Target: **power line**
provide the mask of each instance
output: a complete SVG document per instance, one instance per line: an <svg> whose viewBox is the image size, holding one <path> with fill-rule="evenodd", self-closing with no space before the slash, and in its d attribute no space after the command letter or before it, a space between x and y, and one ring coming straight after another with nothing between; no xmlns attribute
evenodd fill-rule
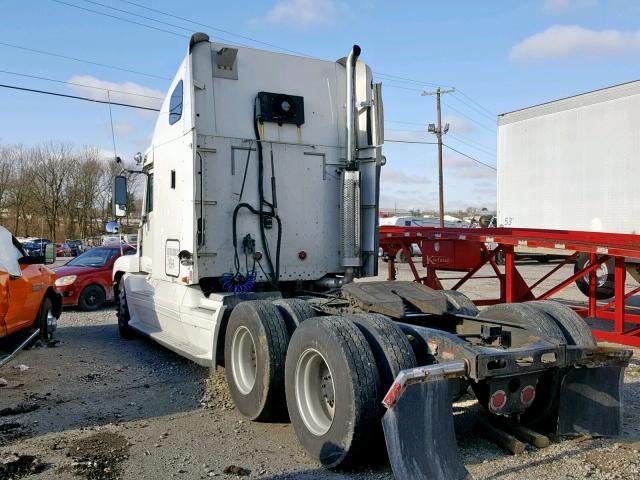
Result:
<svg viewBox="0 0 640 480"><path fill-rule="evenodd" d="M34 93L37 93L55 96L92 102L97 103L114 105L151 111L160 112L160 109L117 102L112 102L84 97L42 90L26 88L13 85L0 84L0 88L5 88Z"/></svg>
<svg viewBox="0 0 640 480"><path fill-rule="evenodd" d="M467 101L462 98L457 96L454 94L451 98L465 106L471 111L476 114L481 116L484 119L495 121L496 116L488 114L483 110L480 109L471 103Z"/></svg>
<svg viewBox="0 0 640 480"><path fill-rule="evenodd" d="M129 10L121 9L104 4L96 1L90 0L82 0L88 3L93 4L105 8L137 17L155 22L164 25L183 30L192 33L192 29L188 28L178 25L166 22L150 17L145 16ZM225 38L219 37L212 37L227 42L232 42L234 41ZM237 45L248 47L247 45L239 44Z"/></svg>
<svg viewBox="0 0 640 480"><path fill-rule="evenodd" d="M489 168L493 170L497 170L496 167L481 161L467 154L448 145L443 143L443 146L471 160L479 164ZM395 139L385 139L385 144L386 142L393 143L420 144L425 145L437 145L437 142L416 141L412 141Z"/></svg>
<svg viewBox="0 0 640 480"><path fill-rule="evenodd" d="M488 147L486 147L479 143L469 139L465 139L451 133L449 133L449 136L457 141L477 150L492 156L495 155L495 150L491 151Z"/></svg>
<svg viewBox="0 0 640 480"><path fill-rule="evenodd" d="M0 70L0 73L23 77L42 80L63 84L77 86L94 89L102 90L107 92L116 93L147 98L154 99L163 100L163 97L159 97L117 90L72 82L53 79L46 77L39 76L3 70Z"/></svg>
<svg viewBox="0 0 640 480"><path fill-rule="evenodd" d="M161 28L149 25L139 22L121 17L103 12L84 7L70 3L65 2L61 0L49 0L53 2L96 14L116 19L124 22L131 23L136 25L170 34L184 38L190 38L190 36L182 34Z"/></svg>
<svg viewBox="0 0 640 480"><path fill-rule="evenodd" d="M433 145L437 145L437 142L416 141L405 140L393 139L385 139L385 142L395 143L414 144Z"/></svg>
<svg viewBox="0 0 640 480"><path fill-rule="evenodd" d="M497 115L485 107L468 95L463 92L462 90L458 89L457 92L466 98L473 103L486 112L494 118L497 116Z"/></svg>
<svg viewBox="0 0 640 480"><path fill-rule="evenodd" d="M244 39L259 44L271 47L290 53L307 57L310 55L298 51L292 50L267 42L262 41L258 39L244 35L225 30L193 20L173 14L128 0L120 0L121 2L133 5L138 7L144 9L183 21L208 28L229 35Z"/></svg>
<svg viewBox="0 0 640 480"><path fill-rule="evenodd" d="M492 129L483 124L469 116L460 110L454 107L447 103L447 107L452 110L456 112L474 123L484 129L494 134L495 126Z"/></svg>
<svg viewBox="0 0 640 480"><path fill-rule="evenodd" d="M79 58L36 49L3 42L0 42L0 45L12 48L30 52L64 59L78 62L112 69L154 78L165 80L173 80L170 78L156 75L121 67L116 66Z"/></svg>
<svg viewBox="0 0 640 480"><path fill-rule="evenodd" d="M487 167L493 170L497 171L496 167L481 161L469 155L446 144L442 145L453 151L477 163Z"/></svg>

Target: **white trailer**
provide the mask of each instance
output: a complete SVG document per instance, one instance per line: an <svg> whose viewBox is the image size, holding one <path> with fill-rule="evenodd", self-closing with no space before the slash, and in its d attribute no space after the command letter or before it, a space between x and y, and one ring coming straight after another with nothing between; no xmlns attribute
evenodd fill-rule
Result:
<svg viewBox="0 0 640 480"><path fill-rule="evenodd" d="M160 112L150 147L139 159L139 169L126 172L145 176L145 194L136 254L118 258L113 269L119 333L126 339L141 333L204 366L224 366L230 392L238 411L253 421L289 418L303 448L329 468L369 459L382 442L382 425L393 470L398 478L461 479L469 477L457 454L450 397L472 387L479 400L493 414L552 425L555 433L590 432L604 435L619 432L619 383L610 383L622 374L621 365L630 353L598 350L585 322L567 307L545 303L491 307L478 319L475 305L459 292L435 291L415 282L354 282L377 272L377 219L383 124L381 86L373 83L371 70L358 59L361 49L355 45L346 58L331 62L214 43L204 34L194 34ZM548 407L556 396L573 406L575 394L584 383L597 394L576 413ZM114 215L127 215L126 175L114 179ZM595 356L608 370L578 368ZM572 345L558 325L571 333ZM597 403L604 395L607 405Z"/></svg>
<svg viewBox="0 0 640 480"><path fill-rule="evenodd" d="M640 233L640 190L637 186L637 179L640 174L640 164L637 160L640 150L640 81L634 81L502 114L498 118L498 165L497 190L498 226L509 227L587 231L635 234ZM597 270L598 298L610 298L613 294L613 259ZM563 252L556 250L545 251L519 247L515 250L522 255L535 255L542 262ZM588 256L581 253L576 262L576 271L588 263ZM588 294L588 279L581 279L576 282L583 293ZM634 266L628 270L635 278L640 278Z"/></svg>
<svg viewBox="0 0 640 480"><path fill-rule="evenodd" d="M497 190L498 226L549 229L559 229L619 233L640 233L640 190L636 184L640 173L640 80L498 115L498 165Z"/></svg>

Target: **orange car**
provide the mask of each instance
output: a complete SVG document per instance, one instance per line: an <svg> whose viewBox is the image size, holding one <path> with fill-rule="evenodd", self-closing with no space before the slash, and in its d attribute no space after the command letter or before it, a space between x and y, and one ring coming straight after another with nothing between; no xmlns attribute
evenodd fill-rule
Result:
<svg viewBox="0 0 640 480"><path fill-rule="evenodd" d="M40 329L42 339L49 338L57 326L57 322L62 310L62 298L55 290L55 273L44 264L55 263L55 245L51 244L45 247L45 255L41 257L28 256L16 238L4 227L0 226L0 339L16 332L31 329Z"/></svg>

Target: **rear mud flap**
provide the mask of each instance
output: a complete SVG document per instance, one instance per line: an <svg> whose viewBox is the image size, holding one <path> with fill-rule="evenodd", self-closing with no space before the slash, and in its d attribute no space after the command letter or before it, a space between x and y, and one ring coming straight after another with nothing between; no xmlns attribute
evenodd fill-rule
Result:
<svg viewBox="0 0 640 480"><path fill-rule="evenodd" d="M557 434L569 436L587 435L598 436L619 436L622 428L622 420L621 397L624 367L616 366L603 366L596 368L571 368L562 381L560 395Z"/></svg>
<svg viewBox="0 0 640 480"><path fill-rule="evenodd" d="M405 392L393 406L387 410L383 418L384 435L393 472L397 479L428 480L454 480L471 478L460 458L455 437L449 380L441 379L422 383L408 385Z"/></svg>

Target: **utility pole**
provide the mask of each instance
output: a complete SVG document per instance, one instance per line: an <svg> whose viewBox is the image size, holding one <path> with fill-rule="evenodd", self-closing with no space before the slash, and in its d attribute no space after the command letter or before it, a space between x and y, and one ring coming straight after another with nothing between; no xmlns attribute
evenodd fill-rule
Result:
<svg viewBox="0 0 640 480"><path fill-rule="evenodd" d="M437 125L431 124L428 125L428 132L436 134L438 147L438 168L439 190L439 206L440 228L444 227L444 204L443 181L443 162L442 135L447 133L449 129L449 123L445 124L444 130L442 126L441 111L441 95L454 92L455 88L444 90L438 87L435 92L431 92L423 91L421 95L424 96L436 95L437 113Z"/></svg>

